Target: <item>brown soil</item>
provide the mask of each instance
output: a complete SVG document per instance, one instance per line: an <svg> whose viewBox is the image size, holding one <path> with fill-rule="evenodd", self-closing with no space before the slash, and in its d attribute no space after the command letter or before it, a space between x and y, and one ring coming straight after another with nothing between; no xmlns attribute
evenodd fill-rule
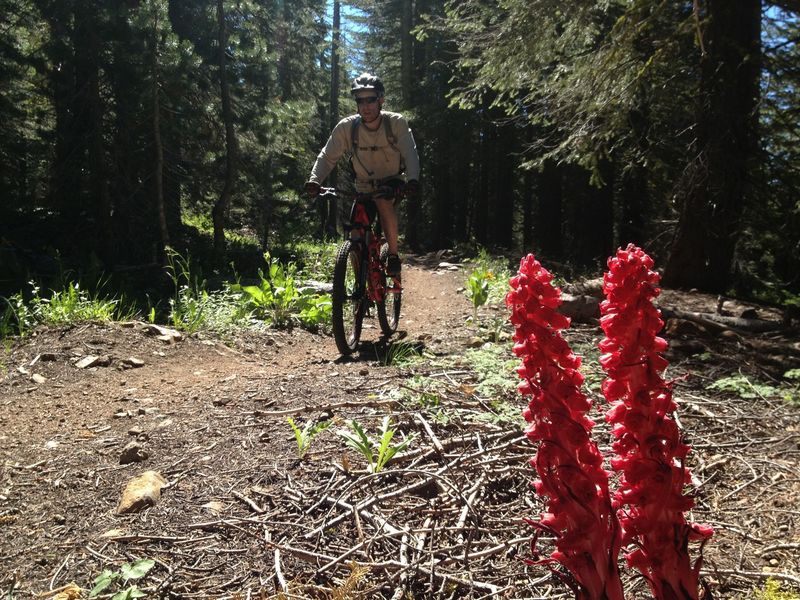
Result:
<svg viewBox="0 0 800 600"><path fill-rule="evenodd" d="M151 597L192 598L306 597L333 598L569 597L569 590L543 566L529 566L532 531L522 518L535 518L543 507L530 485L534 475L526 462L533 454L515 418L524 401L512 391L484 397L464 356L478 331L464 320L472 311L462 292L464 271L439 270L422 260L407 262L401 331L389 341L380 340L376 319L368 320L359 352L351 359L340 359L331 338L299 330L252 335L226 342L194 335L170 345L147 333L144 324L90 324L43 330L9 347L0 367L0 568L0 592L10 598L43 597L73 581L88 591L98 573L144 557L156 560L154 568L137 584ZM717 532L704 550L703 581L717 598L747 598L770 574L796 590L800 584L800 407L757 394L748 400L706 389L714 380L740 371L764 382L800 363L798 336L712 333L690 324L673 323L670 355L681 424L694 446L691 465L698 490L693 520L712 524ZM379 474L368 474L365 461L333 433L354 418L374 434L384 415L391 415L397 429L415 436L407 452ZM132 515L115 514L125 483L146 470L157 470L169 481L158 504ZM303 426L309 419L334 423L314 440L306 457L299 459L287 415ZM425 358L402 366L383 366L395 340L411 341ZM691 310L713 310L716 298L665 291L662 301ZM602 334L596 325L576 325L570 332L571 343L592 349ZM137 440L149 456L143 462L120 465L122 448ZM109 365L79 369L75 362L86 355L109 356ZM629 597L649 597L641 578L626 575ZM482 308L484 324L503 317L503 307ZM133 356L145 363L136 369L124 361ZM759 307L761 318L777 319L777 315ZM498 334L485 327L483 339Z"/></svg>

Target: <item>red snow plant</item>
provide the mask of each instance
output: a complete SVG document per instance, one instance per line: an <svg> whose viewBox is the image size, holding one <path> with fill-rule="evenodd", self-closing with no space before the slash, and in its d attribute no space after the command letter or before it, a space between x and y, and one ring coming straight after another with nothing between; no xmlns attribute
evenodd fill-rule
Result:
<svg viewBox="0 0 800 600"><path fill-rule="evenodd" d="M673 415L676 409L670 385L661 378L668 363L660 354L667 348L667 342L656 335L664 325L652 301L659 293L659 275L652 270L653 260L639 248L630 245L608 260L609 271L605 274L603 284L606 300L601 303L601 325L607 337L600 342L600 362L607 374L602 390L610 406L605 418L612 424L614 458L611 467L621 475L613 500L622 528L623 544L634 549L626 554L628 564L640 570L648 581L654 597L661 600L697 599L700 559L691 567L688 550L689 540L705 540L713 534L711 528L687 523L683 513L694 506L693 498L683 493L684 486L690 483L690 474L684 463L690 448L682 439Z"/></svg>
<svg viewBox="0 0 800 600"><path fill-rule="evenodd" d="M589 436L594 424L586 415L592 404L581 390L583 378L579 372L580 360L570 349L561 332L571 322L555 310L561 302L560 291L552 285L552 276L531 254L521 260L518 276L512 277L506 301L512 312L511 321L515 328L513 352L523 360L517 371L522 379L519 389L522 394L531 396L524 415L529 424L526 430L527 437L539 447L531 462L540 478L534 483L537 494L547 498L547 511L533 525L554 535L557 549L546 562L558 562L572 574L571 583L579 600L622 600L624 596L617 561L620 545L619 525L611 503L608 484L609 472L604 469L602 455Z"/></svg>

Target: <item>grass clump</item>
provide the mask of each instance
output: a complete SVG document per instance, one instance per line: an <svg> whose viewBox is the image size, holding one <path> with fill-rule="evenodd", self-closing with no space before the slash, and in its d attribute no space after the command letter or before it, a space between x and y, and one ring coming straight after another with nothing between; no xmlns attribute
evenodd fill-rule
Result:
<svg viewBox="0 0 800 600"><path fill-rule="evenodd" d="M16 335L24 336L39 324L56 326L88 321L107 322L117 319L129 318L130 314L124 311L122 300L113 298L106 298L82 288L78 282L68 281L61 290L51 290L51 295L42 294L40 287L31 281L30 299L26 300L22 292L3 299L5 305L0 316L0 338Z"/></svg>

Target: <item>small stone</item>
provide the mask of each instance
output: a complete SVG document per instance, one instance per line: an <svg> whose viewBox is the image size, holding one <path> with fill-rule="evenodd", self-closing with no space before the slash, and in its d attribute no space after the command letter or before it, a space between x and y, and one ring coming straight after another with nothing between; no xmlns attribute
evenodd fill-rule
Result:
<svg viewBox="0 0 800 600"><path fill-rule="evenodd" d="M176 330L152 324L147 326L146 331L157 336L157 339L169 343L173 343L183 339L183 335Z"/></svg>
<svg viewBox="0 0 800 600"><path fill-rule="evenodd" d="M119 461L120 464L128 464L141 462L149 458L149 454L144 449L141 444L133 440L124 447L121 453Z"/></svg>
<svg viewBox="0 0 800 600"><path fill-rule="evenodd" d="M146 471L141 475L130 480L122 494L120 501L117 508L117 514L121 514L137 512L147 507L155 505L160 499L161 489L167 484L167 480L159 473L155 471Z"/></svg>
<svg viewBox="0 0 800 600"><path fill-rule="evenodd" d="M157 428L159 429L163 429L168 427L172 425L174 421L173 420L168 418L158 423Z"/></svg>
<svg viewBox="0 0 800 600"><path fill-rule="evenodd" d="M111 538L120 537L126 535L125 531L121 529L110 529L99 536L105 538Z"/></svg>
<svg viewBox="0 0 800 600"><path fill-rule="evenodd" d="M362 376L366 376L369 374L369 370L367 368L363 368L359 370L359 375Z"/></svg>
<svg viewBox="0 0 800 600"><path fill-rule="evenodd" d="M480 348L483 344L484 342L480 337L474 336L469 339L468 346L471 348Z"/></svg>
<svg viewBox="0 0 800 600"><path fill-rule="evenodd" d="M45 444L45 448L49 450L52 450L58 447L59 443L57 440L50 440Z"/></svg>
<svg viewBox="0 0 800 600"><path fill-rule="evenodd" d="M139 415L148 415L153 414L158 412L158 408L154 407L140 407L137 411Z"/></svg>
<svg viewBox="0 0 800 600"><path fill-rule="evenodd" d="M230 398L216 398L212 400L212 404L215 406L224 406L228 404L231 400Z"/></svg>
<svg viewBox="0 0 800 600"><path fill-rule="evenodd" d="M45 377L39 374L32 374L31 379L34 383L38 384L42 384L46 382L47 381Z"/></svg>
<svg viewBox="0 0 800 600"><path fill-rule="evenodd" d="M129 417L131 416L129 412L125 411L119 411L112 416L115 418L124 418Z"/></svg>
<svg viewBox="0 0 800 600"><path fill-rule="evenodd" d="M106 366L110 365L111 361L110 357L106 355L99 356L89 355L76 362L75 365L76 367L82 369L99 366Z"/></svg>
<svg viewBox="0 0 800 600"><path fill-rule="evenodd" d="M63 515L58 513L53 515L53 519L55 523L60 525L65 523L67 518Z"/></svg>
<svg viewBox="0 0 800 600"><path fill-rule="evenodd" d="M212 501L201 506L209 511L214 514L220 514L224 509L224 503L217 501Z"/></svg>
<svg viewBox="0 0 800 600"><path fill-rule="evenodd" d="M128 435L133 437L137 437L144 434L144 430L140 427L136 426L131 428L127 431Z"/></svg>
<svg viewBox="0 0 800 600"><path fill-rule="evenodd" d="M780 561L776 558L771 558L769 561L769 565L772 567L776 567L780 565Z"/></svg>
<svg viewBox="0 0 800 600"><path fill-rule="evenodd" d="M139 368L144 366L145 362L141 359L134 357L129 357L122 360L123 365L132 368Z"/></svg>

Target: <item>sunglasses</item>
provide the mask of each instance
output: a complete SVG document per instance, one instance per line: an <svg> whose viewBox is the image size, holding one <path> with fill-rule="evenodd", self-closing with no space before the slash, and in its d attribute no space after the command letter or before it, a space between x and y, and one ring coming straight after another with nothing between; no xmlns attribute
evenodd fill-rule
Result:
<svg viewBox="0 0 800 600"><path fill-rule="evenodd" d="M371 96L369 97L361 97L355 98L355 100L358 105L367 104L371 104L375 103L378 99L379 98L375 96Z"/></svg>

